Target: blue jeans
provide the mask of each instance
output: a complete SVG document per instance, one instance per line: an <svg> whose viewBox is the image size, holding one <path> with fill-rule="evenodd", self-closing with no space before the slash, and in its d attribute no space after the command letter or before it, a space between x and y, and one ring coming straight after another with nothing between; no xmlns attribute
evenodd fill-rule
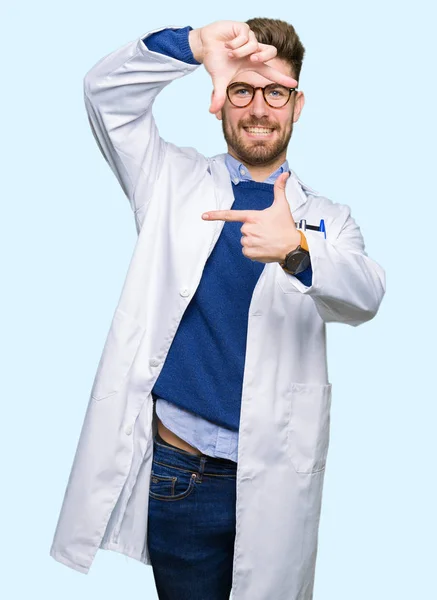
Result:
<svg viewBox="0 0 437 600"><path fill-rule="evenodd" d="M237 464L231 460L189 453L154 437L154 453L149 493L148 536L147 540L156 588L160 600L228 600L231 592L235 533L236 485Z"/></svg>

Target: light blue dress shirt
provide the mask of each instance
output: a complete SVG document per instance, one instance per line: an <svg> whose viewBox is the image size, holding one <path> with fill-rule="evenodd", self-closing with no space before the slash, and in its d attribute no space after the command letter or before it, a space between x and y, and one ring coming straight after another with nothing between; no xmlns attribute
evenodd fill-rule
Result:
<svg viewBox="0 0 437 600"><path fill-rule="evenodd" d="M228 153L227 153L225 157L225 163L229 171L231 179L234 184L237 184L241 181L248 181L253 180L246 166L244 165ZM278 176L285 171L289 171L289 167L287 159L283 164L266 179L265 179L263 183L274 184Z"/></svg>

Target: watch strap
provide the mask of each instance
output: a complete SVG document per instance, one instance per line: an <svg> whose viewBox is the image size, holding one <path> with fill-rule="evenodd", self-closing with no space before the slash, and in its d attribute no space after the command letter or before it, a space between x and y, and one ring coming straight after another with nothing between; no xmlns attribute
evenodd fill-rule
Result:
<svg viewBox="0 0 437 600"><path fill-rule="evenodd" d="M306 237L302 231L303 230L299 230L299 231L301 238L301 242L300 244L301 248L309 252L309 249Z"/></svg>

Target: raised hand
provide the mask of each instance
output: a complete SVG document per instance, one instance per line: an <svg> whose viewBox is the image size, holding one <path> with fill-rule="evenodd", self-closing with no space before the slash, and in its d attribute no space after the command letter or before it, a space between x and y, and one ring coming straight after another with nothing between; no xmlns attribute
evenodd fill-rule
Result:
<svg viewBox="0 0 437 600"><path fill-rule="evenodd" d="M205 220L237 221L244 223L240 230L243 235L241 241L243 255L250 259L265 263L283 261L287 253L295 249L301 242L301 236L296 227L285 192L285 185L290 173L286 172L278 176L274 185L274 199L271 206L262 210L238 210L234 209L209 211L201 216Z"/></svg>
<svg viewBox="0 0 437 600"><path fill-rule="evenodd" d="M234 21L218 21L201 28L190 31L189 42L195 59L204 64L205 68L211 76L213 85L213 94L209 111L214 114L221 109L226 99L226 88L236 73L243 68L249 68L254 69L269 80L288 87L297 87L298 83L295 79L282 73L266 63L277 56L277 50L274 46L263 44L258 42L254 33L246 23Z"/></svg>

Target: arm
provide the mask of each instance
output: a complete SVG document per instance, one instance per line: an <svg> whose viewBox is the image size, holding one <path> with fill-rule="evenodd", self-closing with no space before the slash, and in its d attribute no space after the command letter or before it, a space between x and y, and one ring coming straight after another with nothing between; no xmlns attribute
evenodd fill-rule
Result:
<svg viewBox="0 0 437 600"><path fill-rule="evenodd" d="M312 283L308 288L291 275L287 275L291 284L303 293L311 296L322 319L326 322L339 322L357 326L371 319L376 315L385 292L385 273L380 265L367 256L362 235L359 227L351 216L349 207L343 206L337 230L338 234L329 240L316 231L306 230L305 234L309 248L312 264Z"/></svg>
<svg viewBox="0 0 437 600"><path fill-rule="evenodd" d="M152 114L152 105L159 92L172 81L196 70L199 64L188 64L180 60L163 55L148 49L147 38L161 29L153 31L109 54L94 65L84 78L84 100L91 129L102 154L116 176L133 210L137 210L139 204L146 202L159 175L168 144L160 136ZM140 175L143 183L139 202L135 194Z"/></svg>
<svg viewBox="0 0 437 600"><path fill-rule="evenodd" d="M147 38L147 46L149 50L160 53L190 64L200 65L202 62L195 59L192 49L192 45L197 57L197 47L194 46L196 38L192 37L196 35L196 31L189 26L178 29L167 29L156 32Z"/></svg>
<svg viewBox="0 0 437 600"><path fill-rule="evenodd" d="M225 100L226 84L241 66L252 66L251 55L257 55L257 70L279 83L292 86L298 82L264 63L276 55L276 49L272 46L257 43L256 39L248 38L250 30L247 24L231 21L219 21L210 25L188 32L188 39L180 50L184 59L189 55L188 45L194 57L190 64L172 56L161 45L160 52L155 52L147 47L148 38L166 28L159 28L124 46L101 59L84 77L84 98L90 126L101 152L113 171L134 210L145 204L152 195L154 184L158 179L169 144L160 137L152 114L152 106L156 97L163 88L174 80L194 71L202 63L212 78L214 91L210 112L218 112ZM233 43L240 58L229 58L226 43ZM158 40L152 38L152 48Z"/></svg>

